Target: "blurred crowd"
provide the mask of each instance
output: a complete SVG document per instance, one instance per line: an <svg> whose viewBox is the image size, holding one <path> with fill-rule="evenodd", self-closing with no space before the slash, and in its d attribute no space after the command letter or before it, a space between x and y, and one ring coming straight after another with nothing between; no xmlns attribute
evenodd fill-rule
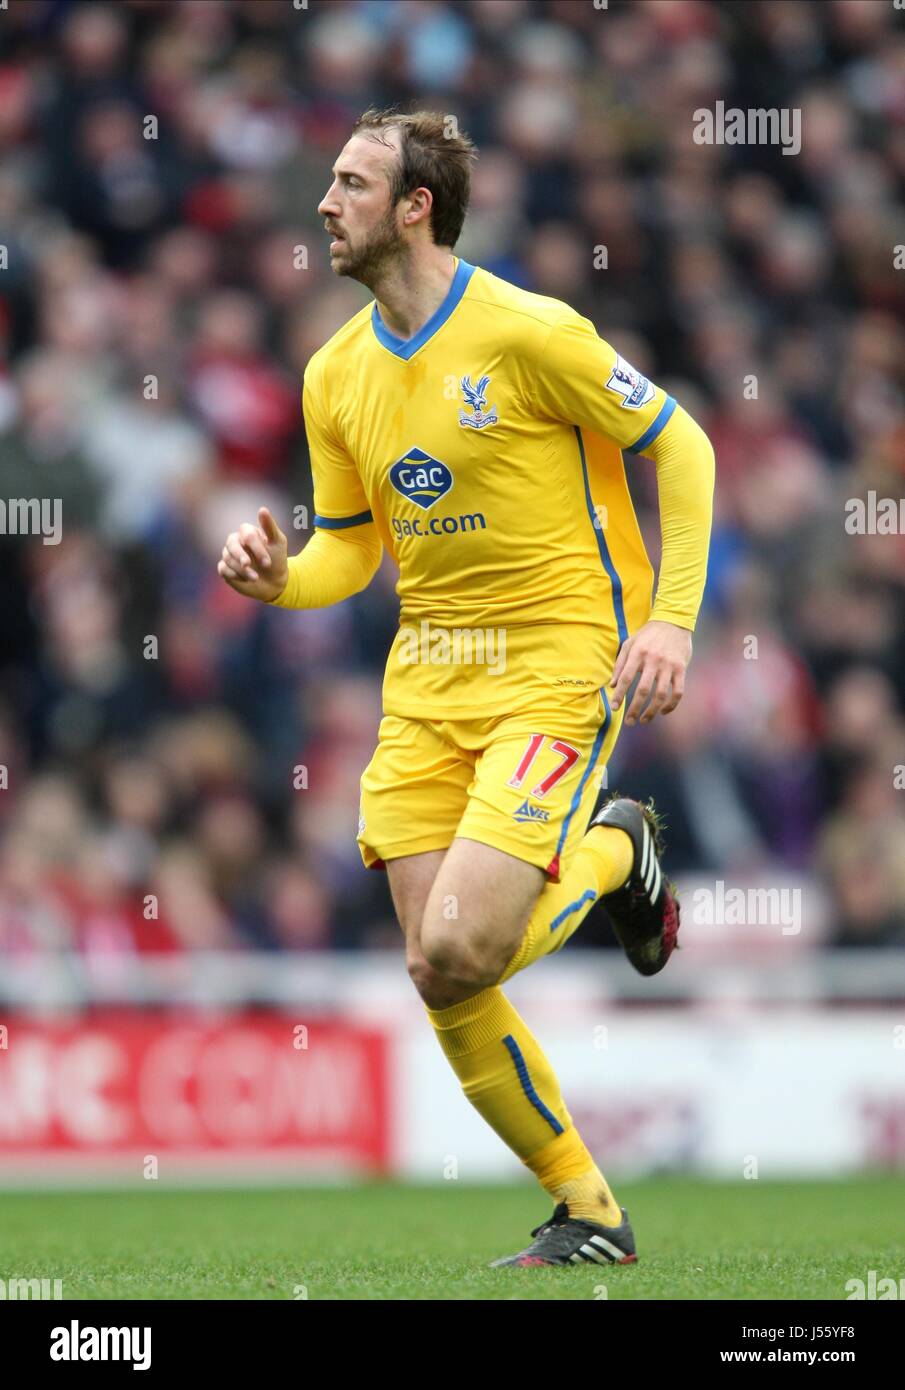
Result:
<svg viewBox="0 0 905 1390"><path fill-rule="evenodd" d="M460 254L522 286L567 300L701 421L716 448L718 485L710 577L685 699L674 715L623 735L607 779L626 794L654 797L668 819L672 876L698 871L731 880L777 871L820 875L832 906L829 941L850 945L905 943L905 536L846 530L847 499L903 496L905 461L905 267L894 261L905 240L905 16L884 0L761 0L756 4L645 0L599 8L586 0L247 0L10 0L0 25L0 499L61 498L60 543L0 534L0 950L26 954L75 945L89 957L249 945L271 950L398 945L384 875L363 870L355 841L359 777L377 737L382 665L396 626L395 574L388 558L367 592L329 611L290 614L241 599L216 576L224 536L266 503L301 547L312 502L299 387L309 355L369 298L363 287L331 277L317 205L353 119L368 105L416 104L454 113L481 149ZM802 150L693 142L693 111L724 105L802 109ZM659 552L654 465L640 458L628 463L650 554Z"/></svg>

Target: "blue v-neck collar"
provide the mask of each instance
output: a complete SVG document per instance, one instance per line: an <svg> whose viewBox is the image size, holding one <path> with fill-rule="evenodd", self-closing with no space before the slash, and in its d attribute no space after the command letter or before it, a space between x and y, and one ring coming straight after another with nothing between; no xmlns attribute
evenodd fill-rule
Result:
<svg viewBox="0 0 905 1390"><path fill-rule="evenodd" d="M411 339L399 338L388 329L381 318L376 300L373 306L371 319L373 330L379 342L392 353L403 360L408 360L427 342L436 334L457 307L476 267L459 258L457 268L446 296L435 312Z"/></svg>

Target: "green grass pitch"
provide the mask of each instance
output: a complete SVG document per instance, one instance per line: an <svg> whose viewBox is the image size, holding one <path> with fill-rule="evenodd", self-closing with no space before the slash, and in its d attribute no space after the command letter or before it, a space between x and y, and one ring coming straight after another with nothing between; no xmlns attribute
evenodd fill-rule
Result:
<svg viewBox="0 0 905 1390"><path fill-rule="evenodd" d="M489 1271L487 1262L525 1246L530 1230L552 1210L545 1196L526 1183L514 1186L371 1184L350 1187L220 1190L0 1193L0 1247L3 1278L62 1278L64 1299L337 1299L348 1300L675 1299L846 1299L845 1282L877 1269L881 1276L905 1276L905 1198L900 1177L868 1177L836 1182L746 1182L723 1184L673 1177L613 1185L633 1222L640 1256L638 1265Z"/></svg>

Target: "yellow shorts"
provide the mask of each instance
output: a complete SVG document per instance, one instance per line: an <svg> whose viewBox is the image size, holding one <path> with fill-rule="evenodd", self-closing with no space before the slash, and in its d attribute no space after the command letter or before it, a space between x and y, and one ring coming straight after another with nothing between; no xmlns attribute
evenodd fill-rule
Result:
<svg viewBox="0 0 905 1390"><path fill-rule="evenodd" d="M362 778L358 843L366 867L379 869L390 859L448 847L457 835L485 843L541 868L557 881L584 834L621 724L625 705L612 712L604 691L574 697L554 708L533 706L517 713L463 720L419 720L388 715L380 723L378 747Z"/></svg>

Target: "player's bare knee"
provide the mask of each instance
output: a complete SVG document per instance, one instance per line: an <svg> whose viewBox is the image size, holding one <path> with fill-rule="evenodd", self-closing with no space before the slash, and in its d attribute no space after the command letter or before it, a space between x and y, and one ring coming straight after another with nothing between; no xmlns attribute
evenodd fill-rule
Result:
<svg viewBox="0 0 905 1390"><path fill-rule="evenodd" d="M426 1000L426 995L436 988L437 983L441 979L421 954L409 954L406 959L407 972L419 995Z"/></svg>
<svg viewBox="0 0 905 1390"><path fill-rule="evenodd" d="M432 929L426 922L421 929L421 949L427 962L436 975L447 981L480 989L495 982L502 970L491 957L494 953L482 951L476 944L460 927L455 931L449 929L450 924L444 924L444 928Z"/></svg>
<svg viewBox="0 0 905 1390"><path fill-rule="evenodd" d="M433 930L426 924L422 924L421 933L421 949L428 965L438 976L449 978L460 978L460 973L463 968L467 968L467 958L461 947L448 932L441 930Z"/></svg>
<svg viewBox="0 0 905 1390"><path fill-rule="evenodd" d="M468 981L470 977L470 962L468 953L462 940L443 928L432 928L429 922L424 922L421 929L421 949L428 964L437 975L447 980Z"/></svg>
<svg viewBox="0 0 905 1390"><path fill-rule="evenodd" d="M443 1009L460 1002L463 997L463 985L459 982L453 982L433 968L421 954L410 954L407 958L407 967L409 975L422 1001L431 1009Z"/></svg>

